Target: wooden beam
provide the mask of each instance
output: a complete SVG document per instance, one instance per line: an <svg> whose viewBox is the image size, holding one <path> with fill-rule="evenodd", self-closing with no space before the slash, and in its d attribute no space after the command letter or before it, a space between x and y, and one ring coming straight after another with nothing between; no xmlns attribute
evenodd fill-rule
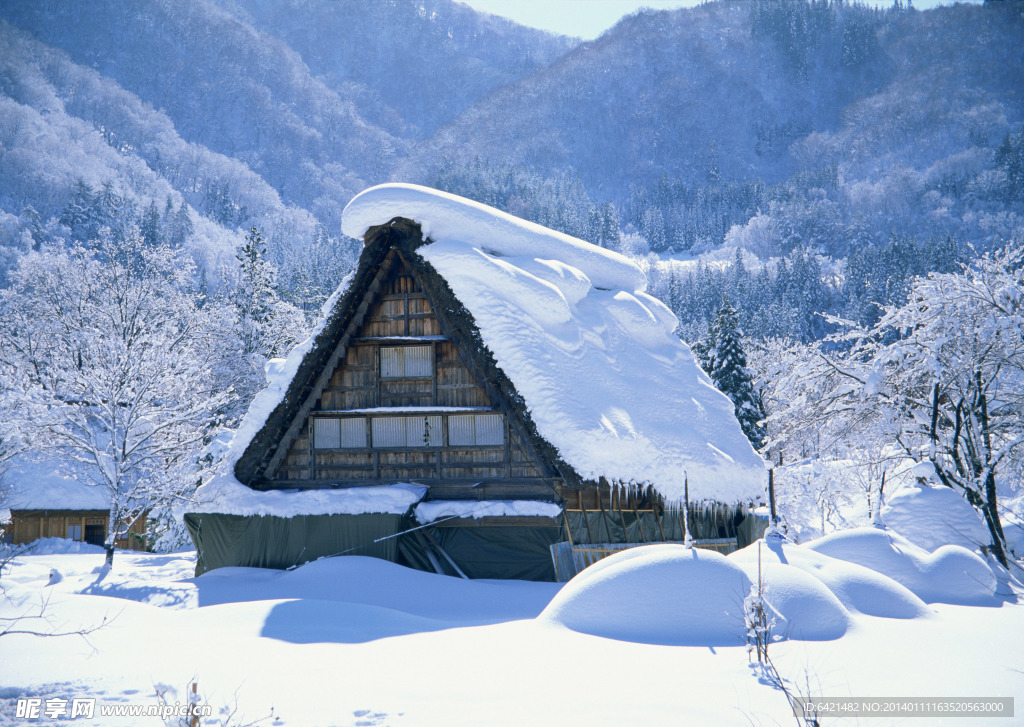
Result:
<svg viewBox="0 0 1024 727"><path fill-rule="evenodd" d="M414 530L414 535L435 571L438 575L447 575L444 571L440 563L437 559L428 541L423 536L422 531L418 530Z"/></svg>
<svg viewBox="0 0 1024 727"><path fill-rule="evenodd" d="M666 543L667 539L663 527L660 515L658 512L657 508L651 508L658 526L662 541Z"/></svg>
<svg viewBox="0 0 1024 727"><path fill-rule="evenodd" d="M583 505L582 498L581 496L580 501L580 506L586 529L587 531L588 539L592 544L594 541L593 537L589 523L589 517L587 512Z"/></svg>
<svg viewBox="0 0 1024 727"><path fill-rule="evenodd" d="M640 515L634 503L632 510L635 516L638 527L640 531L641 537L642 542L646 543L649 542L646 537Z"/></svg>
<svg viewBox="0 0 1024 727"><path fill-rule="evenodd" d="M454 569L461 578L468 580L468 577L451 557L437 541L433 537L429 529L425 529L417 532L422 532L424 537L445 559Z"/></svg>

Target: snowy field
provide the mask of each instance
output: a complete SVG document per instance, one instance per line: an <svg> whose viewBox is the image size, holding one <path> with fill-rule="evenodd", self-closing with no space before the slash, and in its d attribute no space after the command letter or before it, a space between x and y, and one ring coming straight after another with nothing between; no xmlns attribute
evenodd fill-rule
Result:
<svg viewBox="0 0 1024 727"><path fill-rule="evenodd" d="M104 625L88 634L44 638L13 633L0 638L0 724L166 724L162 718L100 716L101 707L158 704L157 689L169 704L184 703L189 682L198 681L198 700L214 710L201 724L227 724L222 709L233 711L232 724L338 725L794 725L786 697L748 664L742 604L757 576L758 544L730 556L664 545L623 552L585 571L569 584L463 580L418 572L379 560L354 556L317 561L291 571L221 569L193 579L194 553L167 555L117 552L114 569L99 581L102 552L61 553L51 540L42 549L52 553L20 557L4 573L1 617L30 616L9 628L67 632ZM768 654L797 690L824 697L1024 697L1024 610L1015 596L995 595L1001 588L979 558L954 545L929 554L890 532L864 528L837 534L804 546L762 541L760 556L766 598L779 638ZM18 719L16 702L24 696L52 699L96 698L94 719ZM1024 704L1018 703L1017 718L824 719L822 724L1019 725Z"/></svg>

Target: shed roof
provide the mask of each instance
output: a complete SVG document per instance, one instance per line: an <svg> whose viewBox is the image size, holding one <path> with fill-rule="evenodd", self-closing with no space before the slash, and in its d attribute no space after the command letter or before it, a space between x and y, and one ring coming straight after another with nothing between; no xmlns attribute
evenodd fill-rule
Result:
<svg viewBox="0 0 1024 727"><path fill-rule="evenodd" d="M2 476L2 486L5 496L3 506L12 510L109 510L109 496L105 488L89 484L76 476L72 466L46 461L33 461L23 456L16 456Z"/></svg>

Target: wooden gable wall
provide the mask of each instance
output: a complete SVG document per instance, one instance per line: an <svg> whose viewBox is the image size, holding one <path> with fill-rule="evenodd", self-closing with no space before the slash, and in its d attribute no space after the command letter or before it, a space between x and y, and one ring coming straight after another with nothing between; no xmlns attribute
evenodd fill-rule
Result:
<svg viewBox="0 0 1024 727"><path fill-rule="evenodd" d="M283 459L263 487L350 485L411 481L432 485L432 497L508 497L551 497L553 483L525 436L480 383L460 355L457 344L447 336L417 278L398 255L387 259L385 277L353 333L340 361L321 390ZM380 445L377 428L389 425L372 420L412 418L429 418L440 431L428 432L431 441L408 446ZM430 362L430 375L382 376L382 358L408 348L417 348L417 356ZM353 446L323 447L314 420L335 418L346 421L352 436L366 438ZM455 428L478 415L487 417L491 440L482 444L455 443ZM501 443L495 440L495 414L500 415ZM365 424L365 436L355 430L356 419Z"/></svg>
<svg viewBox="0 0 1024 727"><path fill-rule="evenodd" d="M13 510L10 524L3 526L4 535L12 545L27 544L39 538L56 537L102 545L106 537L108 521L108 512L104 510L55 510ZM129 527L127 537L115 540L116 548L146 551L146 529L147 515L143 514Z"/></svg>

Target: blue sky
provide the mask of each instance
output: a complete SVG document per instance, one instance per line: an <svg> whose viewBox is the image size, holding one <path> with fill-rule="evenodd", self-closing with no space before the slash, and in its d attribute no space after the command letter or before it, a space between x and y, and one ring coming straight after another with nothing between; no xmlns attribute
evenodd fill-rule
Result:
<svg viewBox="0 0 1024 727"><path fill-rule="evenodd" d="M657 9L670 9L697 5L702 0L458 0L479 10L509 18L521 24L589 40L597 37L605 30L611 27L623 16L629 14L642 7ZM943 0L913 0L914 8L925 9L948 3ZM867 0L875 5L890 6L893 0Z"/></svg>

